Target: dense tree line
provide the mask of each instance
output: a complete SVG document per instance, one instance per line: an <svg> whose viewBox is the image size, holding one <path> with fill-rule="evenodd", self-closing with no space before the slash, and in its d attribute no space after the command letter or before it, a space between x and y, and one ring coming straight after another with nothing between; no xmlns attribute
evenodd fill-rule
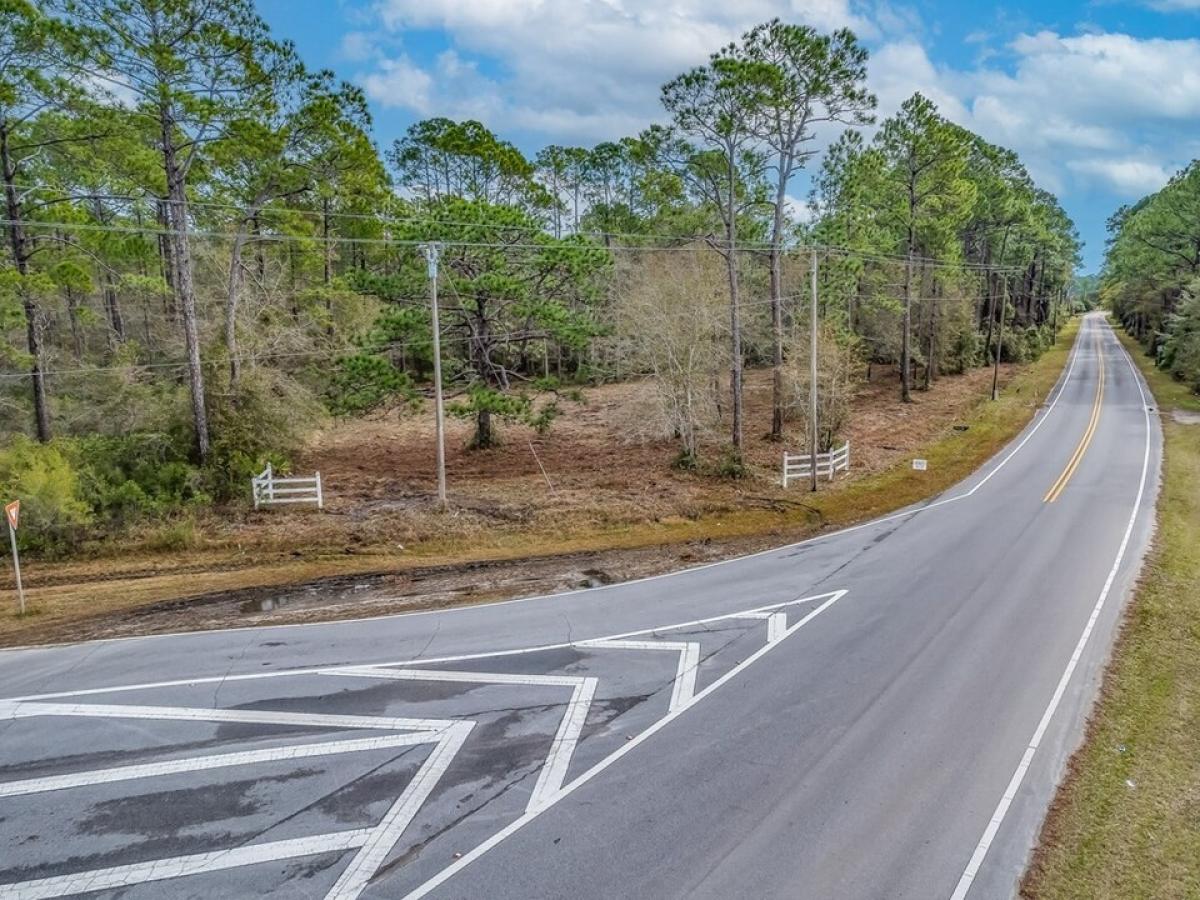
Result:
<svg viewBox="0 0 1200 900"><path fill-rule="evenodd" d="M1100 287L1100 297L1136 338L1156 357L1158 364L1200 393L1200 163L1194 162L1174 176L1161 190L1117 211L1109 220L1110 237Z"/></svg>
<svg viewBox="0 0 1200 900"><path fill-rule="evenodd" d="M0 159L8 253L0 265L0 433L16 440L0 459L0 485L70 480L65 491L92 515L124 516L237 494L249 472L296 449L313 419L421 402L432 372L426 244L438 245L444 368L453 413L475 421L473 444L484 449L498 440L497 419L548 428L570 383L649 374L660 386L665 426L694 462L706 434L724 430L730 472L738 471L744 442L743 369L748 363L773 369L772 439L796 416L806 291L817 266L823 360L830 361L829 391L850 381L858 363L899 367L903 400L944 372L1036 354L1047 343L1079 250L1073 227L1052 196L1036 188L1014 155L945 120L919 94L881 123L866 83L866 52L849 30L826 34L773 19L662 87L664 124L596 147L547 146L531 157L477 121L421 120L380 150L361 90L304 66L291 45L272 36L249 0L0 0ZM813 186L805 222L798 221L789 193L805 171ZM822 442L837 436L825 421Z"/></svg>

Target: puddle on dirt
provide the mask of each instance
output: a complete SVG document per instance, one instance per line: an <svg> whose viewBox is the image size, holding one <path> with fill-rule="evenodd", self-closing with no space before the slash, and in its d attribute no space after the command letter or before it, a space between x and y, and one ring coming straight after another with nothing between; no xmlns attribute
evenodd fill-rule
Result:
<svg viewBox="0 0 1200 900"><path fill-rule="evenodd" d="M1172 414L1173 420L1180 424L1191 425L1200 424L1200 413L1179 409L1173 409Z"/></svg>
<svg viewBox="0 0 1200 900"><path fill-rule="evenodd" d="M347 587L332 588L327 585L314 584L295 590L253 597L240 604L240 612L244 614L261 614L284 608L290 609L332 605L357 597L380 586L377 582L359 582Z"/></svg>

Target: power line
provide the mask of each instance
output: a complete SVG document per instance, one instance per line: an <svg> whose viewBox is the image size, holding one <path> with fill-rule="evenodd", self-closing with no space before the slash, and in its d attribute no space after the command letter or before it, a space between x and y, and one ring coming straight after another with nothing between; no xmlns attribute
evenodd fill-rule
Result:
<svg viewBox="0 0 1200 900"><path fill-rule="evenodd" d="M869 260L917 264L926 268L1013 274L1026 272L1027 266L1001 266L963 261L949 261L920 256L894 255L830 245L811 244L786 247L784 252L790 255L814 251ZM168 236L183 234L197 238L231 240L234 236L228 232L193 229L180 230L154 226L132 226L37 220L16 220L0 218L0 225L10 226L18 223L26 228L104 233ZM309 235L261 234L254 235L253 240L266 243L308 243L322 245L357 245L418 248L429 241L425 238L394 238L328 237ZM663 247L632 245L606 246L598 245L576 248L601 252L659 252L704 244L719 248L765 251L770 246L764 243L738 241L731 244L721 239L706 237L681 237L673 247ZM561 245L553 243L442 240L443 246L451 248L511 250L522 249L544 252L556 249ZM558 240L540 231L547 242Z"/></svg>

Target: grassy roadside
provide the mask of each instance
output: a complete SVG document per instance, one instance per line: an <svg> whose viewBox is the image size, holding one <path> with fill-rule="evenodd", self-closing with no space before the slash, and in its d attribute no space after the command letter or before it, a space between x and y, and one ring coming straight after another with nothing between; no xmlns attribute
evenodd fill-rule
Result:
<svg viewBox="0 0 1200 900"><path fill-rule="evenodd" d="M1163 484L1158 504L1156 540L1129 610L1083 747L1077 752L1044 827L1039 848L1021 888L1026 898L1153 898L1157 900L1200 898L1200 425L1178 423L1171 414L1176 410L1200 413L1200 398L1154 367L1135 342L1118 332L1148 381L1162 414L1165 443Z"/></svg>
<svg viewBox="0 0 1200 900"><path fill-rule="evenodd" d="M0 618L0 645L71 638L70 624L117 612L137 610L165 600L253 586L284 585L326 576L403 571L411 568L584 553L618 551L706 542L727 545L727 556L747 551L747 540L783 543L881 515L941 492L974 471L1024 427L1045 399L1061 373L1078 329L1078 319L1065 326L1055 347L1011 378L997 403L982 399L962 420L965 430L948 429L918 453L930 462L927 472L913 472L906 462L875 474L835 484L814 495L795 488L789 500L693 518L675 517L655 521L568 532L534 528L479 533L466 543L459 537L429 540L407 546L402 554L338 555L313 559L278 559L256 567L224 571L204 571L185 553L160 553L138 577L118 577L82 582L67 579L29 591L34 614L21 619L10 614Z"/></svg>

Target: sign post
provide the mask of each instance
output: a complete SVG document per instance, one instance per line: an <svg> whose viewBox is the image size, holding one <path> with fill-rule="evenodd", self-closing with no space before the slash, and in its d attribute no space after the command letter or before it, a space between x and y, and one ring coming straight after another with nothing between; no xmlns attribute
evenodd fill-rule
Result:
<svg viewBox="0 0 1200 900"><path fill-rule="evenodd" d="M20 614L25 615L25 601L22 584L16 534L19 521L20 501L15 500L5 506L5 511L11 546L16 584L18 594Z"/></svg>

